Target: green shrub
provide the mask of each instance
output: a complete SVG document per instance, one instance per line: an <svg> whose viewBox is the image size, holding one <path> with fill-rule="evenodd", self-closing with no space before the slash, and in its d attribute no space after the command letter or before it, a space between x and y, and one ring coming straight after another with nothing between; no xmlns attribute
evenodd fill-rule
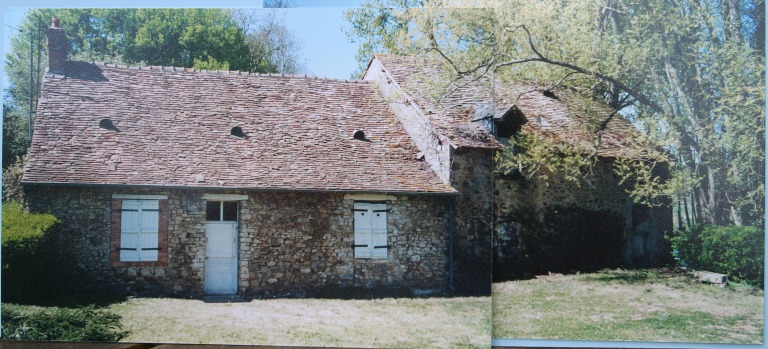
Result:
<svg viewBox="0 0 768 349"><path fill-rule="evenodd" d="M48 214L36 214L23 212L21 204L15 201L2 204L2 293L4 301L23 303L50 304L52 300L60 295L62 291L63 278L66 274L65 266L70 259L63 257L56 239L62 228L55 216Z"/></svg>
<svg viewBox="0 0 768 349"><path fill-rule="evenodd" d="M676 231L674 236L670 239L677 257L693 269L710 271L727 274L733 280L764 288L764 232L761 228L750 226L718 226L701 224L686 229Z"/></svg>
<svg viewBox="0 0 768 349"><path fill-rule="evenodd" d="M120 323L120 316L104 309L99 309L92 306L74 309L29 307L10 304L2 304L2 339L28 340L69 341L104 341L115 342L128 335L128 332L123 330Z"/></svg>
<svg viewBox="0 0 768 349"><path fill-rule="evenodd" d="M27 213L22 211L22 204L18 201L11 201L2 204L2 244L4 249L8 246L27 246L35 244L50 229L58 222L57 218L49 214L41 214Z"/></svg>

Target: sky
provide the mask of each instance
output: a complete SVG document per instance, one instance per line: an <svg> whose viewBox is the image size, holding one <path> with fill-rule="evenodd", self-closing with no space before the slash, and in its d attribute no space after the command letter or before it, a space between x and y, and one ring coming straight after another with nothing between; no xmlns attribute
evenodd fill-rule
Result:
<svg viewBox="0 0 768 349"><path fill-rule="evenodd" d="M358 65L354 57L357 50L356 44L351 43L341 29L347 24L343 14L344 11L358 6L361 0L293 0L294 7L287 9L279 9L284 22L300 43L299 61L304 65L304 74L339 79L350 79ZM2 30L4 44L2 54L3 59L10 48L9 43L10 36L18 31L10 27L18 28L27 8L84 7L105 7L104 2L96 0L62 1L48 0L5 0L3 5ZM143 0L112 0L107 7L211 7L212 1L189 0L185 1L172 0L163 2ZM225 0L215 2L216 8L260 8L263 3L259 0L250 1L240 0ZM1 66L2 76L2 89L8 87L8 80Z"/></svg>

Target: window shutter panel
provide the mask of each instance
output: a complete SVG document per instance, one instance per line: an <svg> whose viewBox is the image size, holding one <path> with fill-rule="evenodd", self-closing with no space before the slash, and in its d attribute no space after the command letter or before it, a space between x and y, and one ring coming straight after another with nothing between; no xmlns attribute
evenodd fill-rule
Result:
<svg viewBox="0 0 768 349"><path fill-rule="evenodd" d="M141 226L139 246L140 245L139 257L141 261L158 261L158 255L159 209L159 202L156 200L145 200L141 202Z"/></svg>
<svg viewBox="0 0 768 349"><path fill-rule="evenodd" d="M123 200L121 210L121 216L120 255L120 261L139 261L140 231L140 202L136 200Z"/></svg>
<svg viewBox="0 0 768 349"><path fill-rule="evenodd" d="M386 259L388 254L387 239L387 219L386 204L375 204L371 206L372 210L372 258L379 259Z"/></svg>
<svg viewBox="0 0 768 349"><path fill-rule="evenodd" d="M372 236L371 221L371 205L367 203L354 203L354 250L355 258L372 258L372 241L371 234Z"/></svg>

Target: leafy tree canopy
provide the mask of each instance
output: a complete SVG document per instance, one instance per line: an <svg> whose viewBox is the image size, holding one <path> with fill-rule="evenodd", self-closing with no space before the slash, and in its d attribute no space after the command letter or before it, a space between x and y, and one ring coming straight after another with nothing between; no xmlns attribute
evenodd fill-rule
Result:
<svg viewBox="0 0 768 349"><path fill-rule="evenodd" d="M349 37L360 44L357 58L363 68L374 53L419 55L442 60L460 77L489 74L513 80L565 85L586 91L604 101L634 123L649 138L663 147L673 160L669 163L673 179L662 183L654 175L655 160L628 157L616 165L617 173L629 184L636 199L651 202L648 198L667 196L679 202L691 202L692 215L699 221L720 224L762 224L764 207L765 127L765 56L765 5L763 0L651 0L639 2L619 0L567 0L538 2L509 0L442 1L420 0L370 0L360 8L347 12ZM534 164L545 160L532 153L521 164ZM582 167L584 161L570 161Z"/></svg>

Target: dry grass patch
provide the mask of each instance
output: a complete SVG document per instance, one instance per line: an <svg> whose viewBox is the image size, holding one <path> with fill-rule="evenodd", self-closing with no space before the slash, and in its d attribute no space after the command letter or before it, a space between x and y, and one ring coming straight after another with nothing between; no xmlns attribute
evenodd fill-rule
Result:
<svg viewBox="0 0 768 349"><path fill-rule="evenodd" d="M256 300L246 303L207 303L197 300L163 299L133 299L111 306L111 310L123 316L122 326L132 333L122 341L140 342L243 344L330 346L437 348L458 348L489 347L491 330L491 297L453 298L349 300L309 299L282 299Z"/></svg>
<svg viewBox="0 0 768 349"><path fill-rule="evenodd" d="M637 271L611 270L593 274L544 276L533 280L513 281L493 284L493 338L504 338L591 340L616 340L682 342L752 343L762 343L764 320L762 290L739 285L722 288L716 286L700 284L687 275L663 270L643 270Z"/></svg>

